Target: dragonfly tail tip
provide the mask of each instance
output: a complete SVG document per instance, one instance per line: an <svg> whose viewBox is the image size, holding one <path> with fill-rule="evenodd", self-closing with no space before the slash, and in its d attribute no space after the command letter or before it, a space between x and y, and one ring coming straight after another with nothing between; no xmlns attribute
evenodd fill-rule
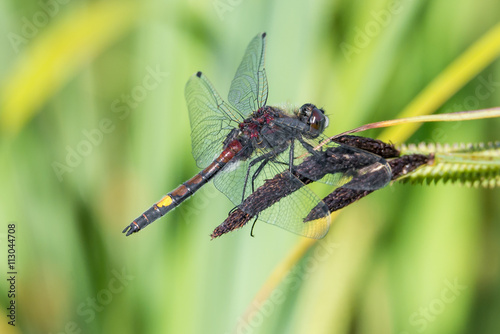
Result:
<svg viewBox="0 0 500 334"><path fill-rule="evenodd" d="M132 223L133 224L128 225L122 232L122 233L126 233L126 236L128 236L138 231L139 229L138 230L137 226Z"/></svg>

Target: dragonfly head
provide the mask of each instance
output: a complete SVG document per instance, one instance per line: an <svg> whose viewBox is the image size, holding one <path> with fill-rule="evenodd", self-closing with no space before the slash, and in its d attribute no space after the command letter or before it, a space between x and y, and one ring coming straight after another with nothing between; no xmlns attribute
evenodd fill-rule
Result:
<svg viewBox="0 0 500 334"><path fill-rule="evenodd" d="M305 135L310 138L315 138L319 136L329 124L329 120L322 109L317 107L313 104L307 103L300 107L298 111L298 116L299 120L309 126L308 131Z"/></svg>

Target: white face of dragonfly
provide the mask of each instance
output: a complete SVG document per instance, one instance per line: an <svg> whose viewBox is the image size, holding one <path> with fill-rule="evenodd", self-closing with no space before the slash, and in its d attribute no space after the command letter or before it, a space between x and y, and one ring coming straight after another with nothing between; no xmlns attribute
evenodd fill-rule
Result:
<svg viewBox="0 0 500 334"><path fill-rule="evenodd" d="M329 120L322 109L316 107L315 105L309 103L305 104L298 110L297 115L300 121L308 125L309 129L307 133L303 134L307 137L311 138L315 138L319 136L329 124Z"/></svg>

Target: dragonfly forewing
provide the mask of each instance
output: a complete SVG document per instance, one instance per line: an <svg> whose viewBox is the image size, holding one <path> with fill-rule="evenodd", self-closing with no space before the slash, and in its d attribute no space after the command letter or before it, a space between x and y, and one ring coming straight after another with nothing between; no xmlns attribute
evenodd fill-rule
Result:
<svg viewBox="0 0 500 334"><path fill-rule="evenodd" d="M264 65L265 61L266 34L262 33L253 38L246 50L243 58L232 81L229 92L228 99L230 103L246 117L258 109L266 104L268 93L268 87L266 74Z"/></svg>

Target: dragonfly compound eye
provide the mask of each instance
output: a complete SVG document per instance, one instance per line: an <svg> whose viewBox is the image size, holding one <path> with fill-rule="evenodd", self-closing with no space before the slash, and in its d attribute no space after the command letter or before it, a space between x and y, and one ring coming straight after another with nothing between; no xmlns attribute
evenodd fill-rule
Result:
<svg viewBox="0 0 500 334"><path fill-rule="evenodd" d="M318 108L312 104L304 104L299 110L298 115L299 119L303 122L309 125L309 133L306 135L309 137L314 138L320 135L328 125L328 117L325 115L323 110Z"/></svg>

